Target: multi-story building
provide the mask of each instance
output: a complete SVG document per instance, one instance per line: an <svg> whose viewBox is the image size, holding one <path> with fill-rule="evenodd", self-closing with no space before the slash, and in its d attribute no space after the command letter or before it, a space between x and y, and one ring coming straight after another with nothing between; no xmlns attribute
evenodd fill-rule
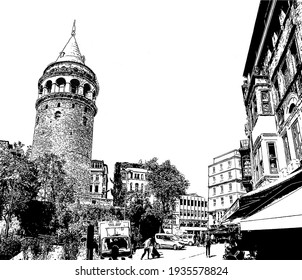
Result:
<svg viewBox="0 0 302 280"><path fill-rule="evenodd" d="M240 152L237 148L231 151L214 158L212 164L208 166L208 196L209 226L217 225L226 211L242 194L247 193L242 183L241 158Z"/></svg>
<svg viewBox="0 0 302 280"><path fill-rule="evenodd" d="M73 25L71 36L55 61L47 66L38 82L38 94L36 104L36 118L34 131L31 157L34 159L46 153L54 153L65 161L64 169L69 177L72 178L77 185L77 193L80 198L89 192L90 182L90 171L92 151L93 131L94 118L97 113L96 100L99 91L99 87L96 75L85 63L85 58L80 51L75 36L75 25Z"/></svg>
<svg viewBox="0 0 302 280"><path fill-rule="evenodd" d="M302 1L283 1L271 0L260 2L243 75L245 79L242 86L243 96L248 122L245 129L250 143L243 153L249 154L251 166L251 178L250 185L252 190L241 197L229 210L225 217L225 221L239 224L241 231L243 250L258 249L257 258L262 259L302 259L301 251L291 248L300 248L302 244L300 237L302 233L302 213L301 208L302 188L301 184L302 176L301 160L302 156L301 120L302 100L302 85L301 81L302 75ZM285 244L276 246L276 240L288 240Z"/></svg>
<svg viewBox="0 0 302 280"><path fill-rule="evenodd" d="M243 75L245 79L242 87L244 102L248 118L247 128L246 130L249 141L252 172L252 184L254 189L268 184L281 177L285 177L299 167L302 158L301 117L302 101L301 97L302 89L301 77L302 33L302 2L296 1L261 1L258 12Z"/></svg>
<svg viewBox="0 0 302 280"><path fill-rule="evenodd" d="M208 204L207 200L203 197L195 193L188 194L182 195L176 204L176 209L174 214L175 218L173 223L175 223L175 228L180 230L180 232L195 233L199 234L207 229L208 217Z"/></svg>
<svg viewBox="0 0 302 280"><path fill-rule="evenodd" d="M86 196L86 200L87 200L93 204L101 204L107 202L108 184L108 166L101 160L92 160L91 163L91 182L89 192Z"/></svg>
<svg viewBox="0 0 302 280"><path fill-rule="evenodd" d="M147 192L146 187L147 183L146 176L147 170L143 168L142 164L138 163L121 162L117 162L115 165L115 175L120 173L123 187L128 191L126 192Z"/></svg>

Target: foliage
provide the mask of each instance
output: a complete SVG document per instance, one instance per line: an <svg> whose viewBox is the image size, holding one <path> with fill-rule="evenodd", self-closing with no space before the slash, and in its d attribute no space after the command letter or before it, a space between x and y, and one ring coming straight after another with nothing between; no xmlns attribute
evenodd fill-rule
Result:
<svg viewBox="0 0 302 280"><path fill-rule="evenodd" d="M146 211L146 209L150 204L148 198L147 198L145 193L139 192L128 192L127 195L127 209L128 219L130 219L132 225L137 228L140 226L140 222L143 215Z"/></svg>
<svg viewBox="0 0 302 280"><path fill-rule="evenodd" d="M50 226L53 232L61 228L67 229L69 224L73 219L72 215L75 199L75 182L68 178L63 168L64 162L57 156L53 154L44 154L43 156L38 158L35 162L38 172L38 179L41 186L40 188L39 197L40 200L45 201L52 205L49 210L53 207L54 211Z"/></svg>
<svg viewBox="0 0 302 280"><path fill-rule="evenodd" d="M17 215L20 221L20 225L22 229L23 234L26 236L36 236L39 234L50 234L54 233L54 232L50 225L54 215L55 215L55 211L54 204L46 201L31 200L27 203L25 207L16 211L16 215Z"/></svg>
<svg viewBox="0 0 302 280"><path fill-rule="evenodd" d="M181 195L185 194L186 190L189 186L189 182L185 178L169 160L167 160L160 165L157 158L154 158L144 164L145 168L148 170L147 177L148 182L148 186L150 190L154 195L156 199L157 203L153 208L154 214L159 216L162 222L164 218L170 218L172 214L176 204L176 200L180 198Z"/></svg>
<svg viewBox="0 0 302 280"><path fill-rule="evenodd" d="M39 188L39 183L37 179L37 171L33 162L29 161L28 155L24 153L23 149L24 145L19 142L14 144L12 149L0 150L0 205L0 219L4 219L6 225L5 236L8 237L10 224L15 213L20 209L25 208L28 202L36 198Z"/></svg>
<svg viewBox="0 0 302 280"><path fill-rule="evenodd" d="M9 259L16 255L20 252L21 248L21 243L18 237L15 237L11 235L10 235L5 238L0 239L0 259Z"/></svg>
<svg viewBox="0 0 302 280"><path fill-rule="evenodd" d="M79 252L79 250L81 243L81 239L82 235L79 229L74 230L68 231L66 230L60 234L60 241L63 245L64 259L67 260L76 260Z"/></svg>
<svg viewBox="0 0 302 280"><path fill-rule="evenodd" d="M125 200L126 190L127 189L123 188L122 180L122 176L120 171L121 169L121 163L119 162L118 161L115 165L114 180L112 181L111 179L111 181L113 184L113 189L112 187L111 192L113 199L113 205L116 206L121 206L125 205Z"/></svg>

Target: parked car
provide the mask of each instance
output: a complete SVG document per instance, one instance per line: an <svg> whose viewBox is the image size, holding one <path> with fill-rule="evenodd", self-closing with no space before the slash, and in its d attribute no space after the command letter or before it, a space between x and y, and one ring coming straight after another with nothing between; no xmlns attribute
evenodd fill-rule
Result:
<svg viewBox="0 0 302 280"><path fill-rule="evenodd" d="M191 246L195 244L194 235L195 234L184 234L180 236L181 241L185 244Z"/></svg>
<svg viewBox="0 0 302 280"><path fill-rule="evenodd" d="M178 239L175 235L171 234L161 233L156 233L155 236L156 247L159 248L170 248L175 250L184 248L184 244L180 243Z"/></svg>

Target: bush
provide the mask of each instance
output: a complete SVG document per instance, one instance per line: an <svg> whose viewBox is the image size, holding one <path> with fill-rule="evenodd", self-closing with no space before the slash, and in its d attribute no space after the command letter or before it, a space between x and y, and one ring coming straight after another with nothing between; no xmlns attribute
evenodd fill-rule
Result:
<svg viewBox="0 0 302 280"><path fill-rule="evenodd" d="M18 237L10 236L7 238L5 238L1 237L0 244L0 258L1 260L6 259L10 259L12 258L19 253L20 253L21 249L21 243L19 238Z"/></svg>

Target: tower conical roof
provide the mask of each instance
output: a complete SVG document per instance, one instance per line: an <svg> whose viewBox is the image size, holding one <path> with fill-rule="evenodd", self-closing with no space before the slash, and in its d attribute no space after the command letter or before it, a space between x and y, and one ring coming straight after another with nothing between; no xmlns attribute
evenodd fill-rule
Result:
<svg viewBox="0 0 302 280"><path fill-rule="evenodd" d="M84 64L85 63L85 59L84 56L81 55L75 36L75 29L76 31L75 24L75 20L74 22L71 35L71 36L61 52L60 52L59 56L56 61L56 62L65 61L71 61L80 63Z"/></svg>

